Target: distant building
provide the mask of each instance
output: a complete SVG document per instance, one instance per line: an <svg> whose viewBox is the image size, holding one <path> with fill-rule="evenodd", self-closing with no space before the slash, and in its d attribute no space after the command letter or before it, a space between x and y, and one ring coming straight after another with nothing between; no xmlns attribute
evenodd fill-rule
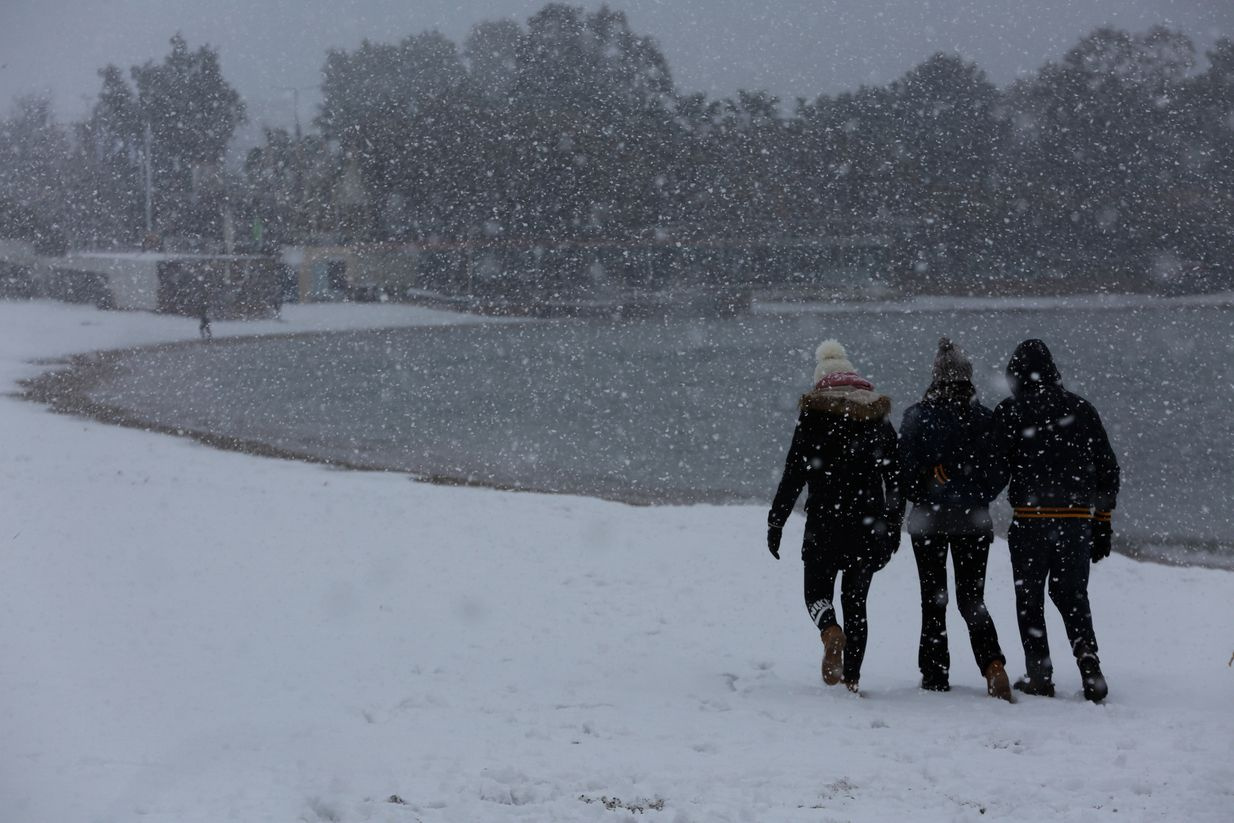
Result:
<svg viewBox="0 0 1234 823"><path fill-rule="evenodd" d="M33 243L22 240L0 239L0 298L30 298L34 292L34 271L38 263L38 257Z"/></svg>
<svg viewBox="0 0 1234 823"><path fill-rule="evenodd" d="M150 252L127 253L74 253L64 257L39 259L34 273L35 289L39 295L71 302L91 303L102 308L147 311L195 316L205 313L216 319L263 317L275 315L281 305L277 261L268 256L179 254Z"/></svg>
<svg viewBox="0 0 1234 823"><path fill-rule="evenodd" d="M420 255L414 247L398 244L359 244L346 246L315 246L289 247L283 250L282 261L293 270L299 301L306 302L372 301L385 299L403 300L416 285Z"/></svg>

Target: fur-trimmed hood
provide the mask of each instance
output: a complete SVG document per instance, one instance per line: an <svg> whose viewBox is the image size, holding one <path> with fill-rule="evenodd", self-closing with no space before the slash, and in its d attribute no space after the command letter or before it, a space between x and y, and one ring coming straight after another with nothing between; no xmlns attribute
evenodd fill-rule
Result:
<svg viewBox="0 0 1234 823"><path fill-rule="evenodd" d="M800 397L799 406L801 410L815 411L839 416L854 420L876 420L885 418L891 413L891 398L876 391L845 387L815 389Z"/></svg>

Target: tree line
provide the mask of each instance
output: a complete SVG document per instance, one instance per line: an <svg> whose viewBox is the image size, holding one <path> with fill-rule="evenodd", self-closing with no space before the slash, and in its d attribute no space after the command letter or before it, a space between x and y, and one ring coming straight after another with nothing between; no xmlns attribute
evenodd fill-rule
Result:
<svg viewBox="0 0 1234 823"><path fill-rule="evenodd" d="M460 45L435 31L328 52L322 69L321 107L307 132L269 128L239 169L226 168L223 157L246 108L220 70L217 51L173 38L168 56L125 71L107 65L93 109L80 123L58 124L46 99L23 98L0 124L0 216L5 234L27 236L43 247L132 248L154 235L207 244L227 238L243 249L302 243L400 242L422 245L537 249L606 244L676 244L690 248L884 237L886 268L902 282L921 287L977 288L986 279L1067 281L1097 287L1131 283L1162 287L1231 277L1234 257L1234 41L1220 39L1201 68L1189 37L1161 26L1139 34L1105 28L1084 35L1064 56L1005 88L995 86L978 66L955 55L935 54L890 84L789 102L757 90L719 99L679 90L655 39L632 31L624 14L552 3L525 22L481 22Z"/></svg>

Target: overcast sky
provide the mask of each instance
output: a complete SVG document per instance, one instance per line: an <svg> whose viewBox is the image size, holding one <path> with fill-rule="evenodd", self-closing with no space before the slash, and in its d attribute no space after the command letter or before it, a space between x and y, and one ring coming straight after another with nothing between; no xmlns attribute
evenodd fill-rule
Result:
<svg viewBox="0 0 1234 823"><path fill-rule="evenodd" d="M890 81L934 51L958 52L980 64L1001 85L1061 54L1084 33L1106 23L1139 32L1158 22L1186 31L1203 51L1220 35L1234 36L1234 0L823 0L612 0L609 6L626 11L635 31L656 37L667 56L679 88L722 96L741 88L766 88L788 100ZM0 103L6 109L16 94L50 92L63 116L76 119L99 90L98 68L110 62L126 68L167 54L169 36L182 30L192 47L206 42L219 48L225 75L249 103L252 126L291 123L293 87L316 88L327 47L355 47L362 38L388 42L425 29L437 29L459 42L479 20L509 18L524 21L545 3L520 0L0 0ZM303 90L300 111L306 122L314 112L316 94ZM587 0L574 4L594 8L601 4Z"/></svg>

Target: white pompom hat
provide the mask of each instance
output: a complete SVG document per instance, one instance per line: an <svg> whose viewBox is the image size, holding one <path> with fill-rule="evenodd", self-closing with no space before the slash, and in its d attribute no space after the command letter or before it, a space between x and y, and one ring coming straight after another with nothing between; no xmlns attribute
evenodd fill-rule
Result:
<svg viewBox="0 0 1234 823"><path fill-rule="evenodd" d="M838 372L855 372L856 370L852 363L848 360L845 348L840 342L834 339L829 339L822 342L816 350L817 365L814 374L814 379L816 383L821 380L827 375Z"/></svg>

